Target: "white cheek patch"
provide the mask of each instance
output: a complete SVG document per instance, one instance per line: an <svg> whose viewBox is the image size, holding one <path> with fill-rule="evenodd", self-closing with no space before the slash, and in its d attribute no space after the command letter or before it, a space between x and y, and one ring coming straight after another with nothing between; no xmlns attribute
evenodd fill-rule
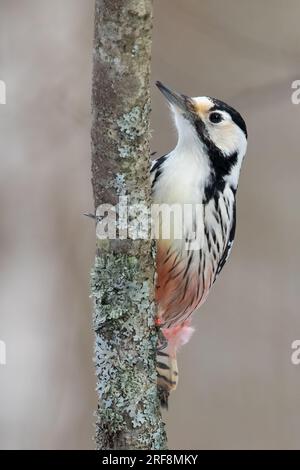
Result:
<svg viewBox="0 0 300 470"><path fill-rule="evenodd" d="M226 111L222 111L219 113L223 115L223 120L219 123L214 124L209 122L206 123L206 127L210 138L219 149L226 155L230 155L236 151L240 151L243 146L245 141L245 137L242 131L232 120L230 115Z"/></svg>
<svg viewBox="0 0 300 470"><path fill-rule="evenodd" d="M239 140L235 125L229 122L215 126L207 126L208 133L210 138L219 149L225 154L232 154L238 147Z"/></svg>

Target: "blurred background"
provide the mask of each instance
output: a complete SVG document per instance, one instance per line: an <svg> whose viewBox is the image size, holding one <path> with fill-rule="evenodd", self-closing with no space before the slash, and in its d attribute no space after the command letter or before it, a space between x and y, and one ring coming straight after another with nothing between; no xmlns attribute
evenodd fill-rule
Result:
<svg viewBox="0 0 300 470"><path fill-rule="evenodd" d="M181 383L166 415L170 448L185 449L300 448L300 367L291 363L291 342L300 337L299 292L299 137L300 107L291 103L292 81L300 78L299 63L300 59L299 0L155 0L152 83L158 78L174 89L193 96L211 95L228 102L244 115L249 131L249 147L239 186L237 235L231 258L209 298L195 319L197 332L180 354ZM96 405L95 380L92 361L93 341L89 292L89 273L94 254L94 225L81 214L93 208L90 178L90 106L94 0L0 0L0 79L7 83L7 105L0 105L0 214L0 337L7 345L7 366L0 366L0 449L93 449L93 411ZM166 104L153 86L151 148L162 155L174 146L176 137Z"/></svg>

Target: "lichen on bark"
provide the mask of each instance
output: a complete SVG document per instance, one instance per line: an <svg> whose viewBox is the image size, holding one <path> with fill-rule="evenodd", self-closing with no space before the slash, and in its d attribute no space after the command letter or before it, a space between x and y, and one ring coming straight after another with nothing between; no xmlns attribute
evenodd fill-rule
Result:
<svg viewBox="0 0 300 470"><path fill-rule="evenodd" d="M155 307L153 297L153 287L154 271L150 240L113 240L97 241L96 259L92 275L92 294L94 301L93 325L95 332L95 361L99 399L97 414L97 424L96 443L97 449L166 449L166 435L161 416L156 384L156 355L157 333L154 323ZM95 209L102 203L115 205L120 195L128 197L128 204L149 204L149 118L150 106L149 87L152 21L152 0L96 0L92 95L92 181L95 205Z"/></svg>
<svg viewBox="0 0 300 470"><path fill-rule="evenodd" d="M161 420L157 394L155 365L156 331L153 319L154 307L149 290L149 283L144 278L143 270L137 257L120 254L108 254L97 257L92 275L92 292L95 300L94 319L94 326L96 333L95 354L96 372L99 378L97 388L101 402L98 411L97 430L97 441L99 448L114 448L117 443L117 448L147 448L160 449L165 447L164 434L164 428Z"/></svg>

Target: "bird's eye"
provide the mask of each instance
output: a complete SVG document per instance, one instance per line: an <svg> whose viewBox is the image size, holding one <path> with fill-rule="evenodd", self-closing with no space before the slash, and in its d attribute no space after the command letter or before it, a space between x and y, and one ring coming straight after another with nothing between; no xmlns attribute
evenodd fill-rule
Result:
<svg viewBox="0 0 300 470"><path fill-rule="evenodd" d="M209 118L210 122L214 123L218 123L222 121L223 119L223 117L221 113L217 112L212 112L209 116Z"/></svg>

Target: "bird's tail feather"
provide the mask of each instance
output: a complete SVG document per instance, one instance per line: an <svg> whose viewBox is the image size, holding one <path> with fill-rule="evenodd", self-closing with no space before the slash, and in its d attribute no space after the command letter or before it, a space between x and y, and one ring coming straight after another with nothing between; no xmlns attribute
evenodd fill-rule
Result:
<svg viewBox="0 0 300 470"><path fill-rule="evenodd" d="M157 369L158 387L161 406L167 408L168 406L168 399L170 392L174 391L178 384L178 379L179 379L176 353L179 347L187 342L190 338L194 330L190 325L190 321L189 320L177 326L169 328L164 328L161 330L165 339L163 346L157 350Z"/></svg>
<svg viewBox="0 0 300 470"><path fill-rule="evenodd" d="M176 389L178 382L178 369L177 364L176 355L172 357L168 352L166 347L166 350L157 350L157 370L158 386L160 402L162 407L168 408L168 398L170 393Z"/></svg>

